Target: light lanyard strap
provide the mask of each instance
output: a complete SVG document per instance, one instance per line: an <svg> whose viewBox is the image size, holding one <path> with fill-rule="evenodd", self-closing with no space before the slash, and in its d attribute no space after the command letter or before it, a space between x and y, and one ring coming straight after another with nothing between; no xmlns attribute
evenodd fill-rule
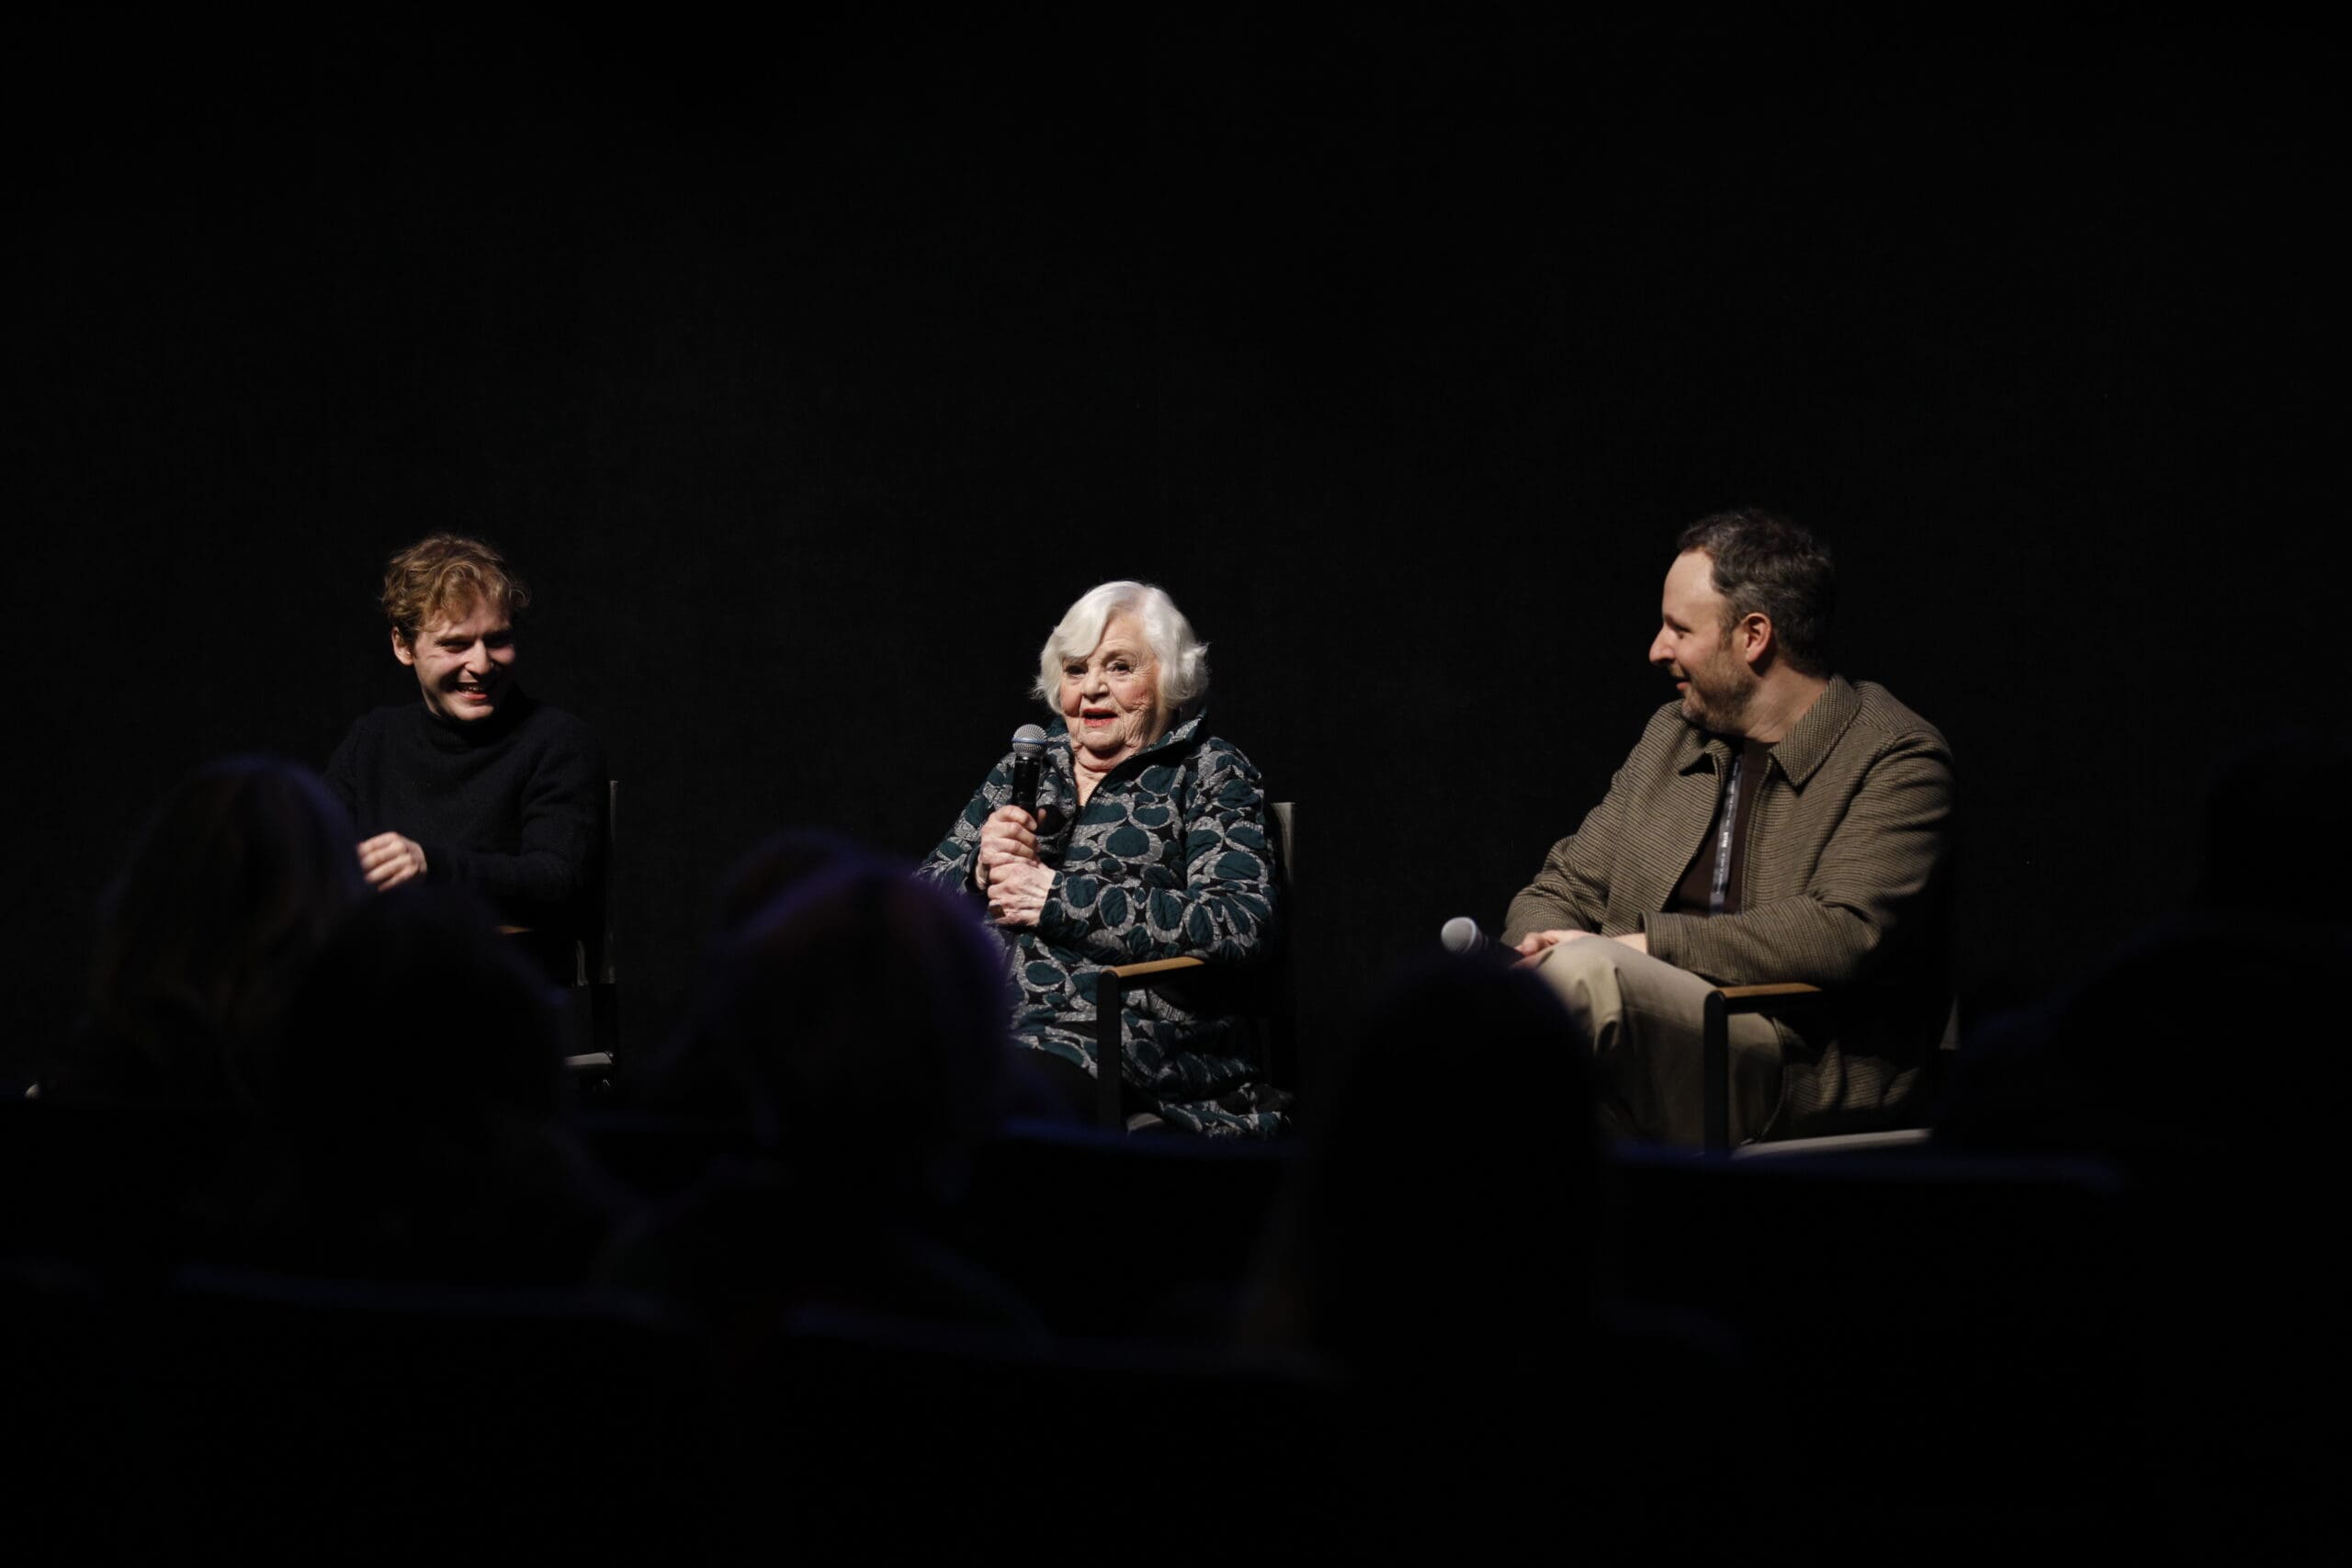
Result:
<svg viewBox="0 0 2352 1568"><path fill-rule="evenodd" d="M1724 913L1732 863L1735 834L1741 782L1741 753L1735 750L1731 757L1723 800L1709 901L1709 914L1713 916Z"/></svg>

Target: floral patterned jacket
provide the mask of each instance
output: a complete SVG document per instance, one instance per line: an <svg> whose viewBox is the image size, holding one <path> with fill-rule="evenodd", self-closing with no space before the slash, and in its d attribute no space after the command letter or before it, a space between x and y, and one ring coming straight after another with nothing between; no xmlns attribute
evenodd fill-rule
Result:
<svg viewBox="0 0 2352 1568"><path fill-rule="evenodd" d="M1105 966L1189 954L1228 967L1261 962L1280 938L1280 913L1266 801L1257 771L1237 747L1204 733L1196 714L1102 778L1080 809L1067 730L1058 718L1051 725L1038 797L1040 861L1058 873L1035 928L1007 931L1019 993L1012 1029L1022 1043L1094 1069L1095 978ZM1264 1085L1250 1032L1236 1019L1202 1012L1164 993L1125 993L1126 1078L1159 1102L1159 1115L1175 1126L1211 1134L1265 1134L1281 1129L1286 1097ZM998 762L919 873L945 886L973 892L980 827L1011 796L1012 757Z"/></svg>

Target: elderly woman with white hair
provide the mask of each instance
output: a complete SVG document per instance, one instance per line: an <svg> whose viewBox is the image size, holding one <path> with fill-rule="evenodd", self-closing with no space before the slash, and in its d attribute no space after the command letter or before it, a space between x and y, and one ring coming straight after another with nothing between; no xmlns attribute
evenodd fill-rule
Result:
<svg viewBox="0 0 2352 1568"><path fill-rule="evenodd" d="M1227 970L1262 959L1276 938L1280 919L1264 795L1256 770L1238 748L1205 732L1201 706L1208 685L1206 649L1168 594L1155 586L1120 580L1094 587L1069 607L1043 647L1035 693L1053 709L1034 813L1012 802L1015 758L1001 761L922 868L923 875L978 893L1014 951L1014 1033L1039 1074L1081 1108L1094 1100L1094 978L1105 965L1197 955ZM1124 1100L1130 1123L1227 1135L1263 1135L1281 1129L1287 1097L1264 1083L1248 1030L1240 1021L1165 996L1138 991L1126 997Z"/></svg>

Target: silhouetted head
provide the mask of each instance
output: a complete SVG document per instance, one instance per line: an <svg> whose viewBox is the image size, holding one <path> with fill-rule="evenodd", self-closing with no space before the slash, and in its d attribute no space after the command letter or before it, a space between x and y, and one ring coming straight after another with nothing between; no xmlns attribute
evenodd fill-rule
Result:
<svg viewBox="0 0 2352 1568"><path fill-rule="evenodd" d="M1412 969L1381 999L1314 1126L1309 1165L1289 1245L1308 1337L1357 1366L1443 1365L1508 1356L1556 1341L1563 1323L1588 1319L1592 1307L1599 1153L1589 1068L1559 998L1532 974L1449 956Z"/></svg>
<svg viewBox="0 0 2352 1568"><path fill-rule="evenodd" d="M172 793L146 824L102 902L85 1035L52 1079L54 1088L70 1096L117 1100L215 1101L232 1096L245 1057L271 1034L302 971L347 910L366 897L348 816L312 773L290 762L240 756L209 763Z"/></svg>
<svg viewBox="0 0 2352 1568"><path fill-rule="evenodd" d="M266 1092L266 1101L280 1116L348 1125L413 1126L488 1118L548 1119L561 1107L565 1040L560 1018L542 977L496 929L488 909L469 896L440 887L407 886L376 897L353 912L314 962L288 1010Z"/></svg>
<svg viewBox="0 0 2352 1568"><path fill-rule="evenodd" d="M720 883L716 922L720 932L731 932L761 913L769 904L815 876L870 858L848 839L820 829L797 828L769 835L739 859Z"/></svg>
<svg viewBox="0 0 2352 1568"><path fill-rule="evenodd" d="M2097 1155L2165 1190L2167 1201L2233 1202L2244 1189L2271 1181L2311 1194L2338 1180L2331 1126L2348 1078L2330 980L2352 957L2352 921L2342 898L2352 854L2335 822L2340 781L2352 774L2352 745L2335 734L2298 728L2267 733L2234 748L2213 770L2207 789L2189 908L2149 926L2074 983L2031 1007L1979 1023L1958 1055L1938 1115L1938 1138L1966 1148ZM2251 1082L2292 1086L2245 1113L2216 1110L2213 1073L2222 1063Z"/></svg>
<svg viewBox="0 0 2352 1568"><path fill-rule="evenodd" d="M2288 729L2263 735L2231 752L2217 767L2208 784L2201 830L2200 856L2191 901L2206 909L2236 910L2275 919L2341 922L2352 918L2345 894L2352 871L2352 842L2338 826L2342 784L2352 776L2352 745L2342 735L2309 729Z"/></svg>
<svg viewBox="0 0 2352 1568"><path fill-rule="evenodd" d="M730 1088L759 1139L812 1183L841 1182L876 1193L926 1190L944 1163L958 1156L994 1123L1009 1060L1009 993L1002 953L962 902L893 868L860 857L836 863L792 886L720 940L707 998L684 1051L706 1060Z"/></svg>
<svg viewBox="0 0 2352 1568"><path fill-rule="evenodd" d="M272 1269L339 1277L570 1283L584 1279L618 1212L616 1201L582 1157L563 1120L565 1034L553 993L474 897L447 888L408 886L371 899L351 916L312 966L289 1011L261 1097L271 1125L269 1172L232 1226L249 1254Z"/></svg>

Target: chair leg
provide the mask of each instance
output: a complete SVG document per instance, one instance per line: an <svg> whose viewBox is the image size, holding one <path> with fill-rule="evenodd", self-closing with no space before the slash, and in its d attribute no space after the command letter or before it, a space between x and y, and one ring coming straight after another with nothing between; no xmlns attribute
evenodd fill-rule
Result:
<svg viewBox="0 0 2352 1568"><path fill-rule="evenodd" d="M1106 968L1098 976L1096 994L1097 1114L1098 1125L1108 1130L1125 1130L1121 1090L1124 1060L1123 1011L1124 985L1122 979Z"/></svg>
<svg viewBox="0 0 2352 1568"><path fill-rule="evenodd" d="M600 982L590 986L592 1041L594 1049L617 1057L619 1038L617 986Z"/></svg>
<svg viewBox="0 0 2352 1568"><path fill-rule="evenodd" d="M1701 1073L1702 1083L1702 1147L1709 1152L1727 1152L1730 1146L1729 1127L1729 1094L1728 1000L1720 990L1711 990L1703 1000Z"/></svg>

